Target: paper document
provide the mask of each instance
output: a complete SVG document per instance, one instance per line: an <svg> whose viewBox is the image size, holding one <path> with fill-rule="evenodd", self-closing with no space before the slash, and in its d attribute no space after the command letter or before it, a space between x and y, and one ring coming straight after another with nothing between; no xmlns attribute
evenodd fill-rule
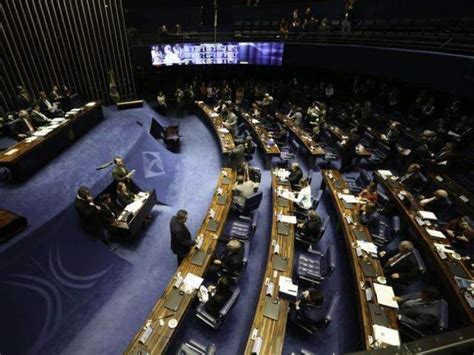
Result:
<svg viewBox="0 0 474 355"><path fill-rule="evenodd" d="M398 309L398 303L392 299L395 297L393 289L391 286L384 285L377 283L373 283L374 288L376 295L378 303L385 306Z"/></svg>
<svg viewBox="0 0 474 355"><path fill-rule="evenodd" d="M293 192L286 190L283 189L278 192L278 194L279 196L289 200L294 200L295 198L295 196Z"/></svg>
<svg viewBox="0 0 474 355"><path fill-rule="evenodd" d="M460 195L459 198L461 200L465 203L469 202L469 199L465 196L464 195Z"/></svg>
<svg viewBox="0 0 474 355"><path fill-rule="evenodd" d="M42 137L46 136L50 131L48 130L40 130L42 131L37 131L33 133L33 136Z"/></svg>
<svg viewBox="0 0 474 355"><path fill-rule="evenodd" d="M133 202L127 205L124 210L133 214L135 214L139 211L143 204L143 199L138 199Z"/></svg>
<svg viewBox="0 0 474 355"><path fill-rule="evenodd" d="M17 148L14 148L9 150L5 153L3 154L5 155L11 155L15 154L18 150Z"/></svg>
<svg viewBox="0 0 474 355"><path fill-rule="evenodd" d="M378 173L385 179L393 175L391 171L389 170L378 170Z"/></svg>
<svg viewBox="0 0 474 355"><path fill-rule="evenodd" d="M296 216L286 215L279 215L278 218L279 221L284 223L295 224L297 223L297 219Z"/></svg>
<svg viewBox="0 0 474 355"><path fill-rule="evenodd" d="M366 252L370 254L377 254L378 250L376 245L374 243L361 240L357 240L357 247Z"/></svg>
<svg viewBox="0 0 474 355"><path fill-rule="evenodd" d="M346 194L341 194L340 197L344 202L349 203L358 203L359 201L354 195Z"/></svg>
<svg viewBox="0 0 474 355"><path fill-rule="evenodd" d="M374 339L379 343L381 343L394 346L399 346L400 344L400 338L399 333L397 330L385 327L378 325L373 325Z"/></svg>
<svg viewBox="0 0 474 355"><path fill-rule="evenodd" d="M441 232L437 230L429 229L427 228L426 230L431 237L434 238L442 239L446 239L446 236Z"/></svg>
<svg viewBox="0 0 474 355"><path fill-rule="evenodd" d="M435 214L429 211L418 211L417 213L422 219L433 220L437 220L437 218Z"/></svg>
<svg viewBox="0 0 474 355"><path fill-rule="evenodd" d="M30 143L36 140L38 137L32 136L25 139L26 144L27 143Z"/></svg>
<svg viewBox="0 0 474 355"><path fill-rule="evenodd" d="M219 130L218 128L219 132L224 133L229 133L228 129L226 128L219 128Z"/></svg>
<svg viewBox="0 0 474 355"><path fill-rule="evenodd" d="M87 107L92 107L97 103L93 102L90 102L85 105Z"/></svg>
<svg viewBox="0 0 474 355"><path fill-rule="evenodd" d="M285 180L289 177L291 173L288 171L284 169L279 169L275 171L275 175L279 177L280 179Z"/></svg>
<svg viewBox="0 0 474 355"><path fill-rule="evenodd" d="M437 243L435 243L433 244L435 248L438 252L442 252L446 254L455 253L455 251L451 249L449 249L450 245L443 244Z"/></svg>
<svg viewBox="0 0 474 355"><path fill-rule="evenodd" d="M185 285L185 287L189 287L195 290L199 289L199 288L204 280L204 279L192 273L187 273L187 274L183 281L183 285Z"/></svg>

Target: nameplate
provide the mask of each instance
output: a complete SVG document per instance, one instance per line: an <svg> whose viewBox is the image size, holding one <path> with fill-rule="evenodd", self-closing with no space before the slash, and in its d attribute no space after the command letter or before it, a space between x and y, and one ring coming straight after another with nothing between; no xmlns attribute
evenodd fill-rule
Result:
<svg viewBox="0 0 474 355"><path fill-rule="evenodd" d="M207 230L212 232L216 232L219 226L219 224L218 222L214 220L210 220L208 223L207 228Z"/></svg>
<svg viewBox="0 0 474 355"><path fill-rule="evenodd" d="M280 310L280 301L278 300L274 300L270 297L267 296L265 300L264 312L264 316L271 319L276 320L280 319L279 318Z"/></svg>
<svg viewBox="0 0 474 355"><path fill-rule="evenodd" d="M278 234L288 236L289 234L289 227L288 225L284 223L278 222L277 225L277 232Z"/></svg>
<svg viewBox="0 0 474 355"><path fill-rule="evenodd" d="M372 320L372 323L375 324L386 327L389 327L390 325L389 321L383 308L383 307L380 306L372 303L368 303L371 316Z"/></svg>
<svg viewBox="0 0 474 355"><path fill-rule="evenodd" d="M192 258L191 263L198 266L202 266L204 262L207 255L206 253L200 250L196 250Z"/></svg>
<svg viewBox="0 0 474 355"><path fill-rule="evenodd" d="M278 206L280 207L287 208L289 205L289 201L286 199L279 197L278 200Z"/></svg>
<svg viewBox="0 0 474 355"><path fill-rule="evenodd" d="M288 263L288 259L279 255L275 254L274 254L272 258L272 265L273 269L283 272L285 272L287 269Z"/></svg>
<svg viewBox="0 0 474 355"><path fill-rule="evenodd" d="M175 311L178 309L181 302L184 296L184 292L181 291L177 289L173 289L167 298L167 300L164 306L166 308L170 310Z"/></svg>

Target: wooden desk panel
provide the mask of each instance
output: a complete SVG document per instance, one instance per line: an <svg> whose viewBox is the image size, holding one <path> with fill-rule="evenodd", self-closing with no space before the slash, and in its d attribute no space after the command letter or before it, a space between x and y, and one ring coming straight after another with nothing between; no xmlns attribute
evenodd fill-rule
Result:
<svg viewBox="0 0 474 355"><path fill-rule="evenodd" d="M65 123L53 130L43 137L38 137L29 144L25 139L19 142L6 151L0 153L0 166L4 166L10 170L16 178L22 180L26 179L50 160L60 153L64 149L71 144L87 131L100 120L103 119L103 113L101 107L101 102L97 101L93 106L89 107L85 106L83 111L67 119ZM14 151L11 155L7 153Z"/></svg>
<svg viewBox="0 0 474 355"><path fill-rule="evenodd" d="M437 174L432 173L428 174L430 180L441 188L447 190L450 199L453 200L462 213L469 216L469 217L474 218L474 195L468 191L463 187L455 181L445 174ZM469 199L465 203L462 198Z"/></svg>
<svg viewBox="0 0 474 355"><path fill-rule="evenodd" d="M336 208L341 226L344 234L346 245L349 255L354 276L354 287L356 292L360 318L364 336L365 351L374 349L369 337L373 338L373 325L377 323L372 319L369 307L369 303L378 304L376 298L373 288L373 284L377 282L377 278L365 276L361 263L363 259L357 255L356 250L353 246L357 241L355 233L356 229L362 232L368 236L368 241L372 241L370 233L367 227L358 223L349 224L346 218L349 217L354 221L359 221L359 212L357 208L353 209L346 208L341 200L338 196L339 193L350 193L349 186L340 173L336 170L323 170L322 173L324 183L331 196ZM379 306L383 308L386 316L389 321L390 328L398 330L397 316L395 310L389 307ZM378 276L384 276L383 268L379 260L367 255L367 260L371 263ZM366 298L365 290L360 287L362 283L373 290L373 301L368 301Z"/></svg>
<svg viewBox="0 0 474 355"><path fill-rule="evenodd" d="M325 151L315 142L313 140L310 135L297 125L289 118L287 116L280 113L276 114L277 119L289 129L304 146L311 156L316 157L325 157Z"/></svg>
<svg viewBox="0 0 474 355"><path fill-rule="evenodd" d="M264 316L264 308L266 296L266 287L265 282L268 277L275 285L273 300L278 299L278 280L280 275L292 278L293 268L294 246L294 225L290 225L288 237L277 233L277 213L282 213L286 215L293 215L293 203L289 200L288 207L284 208L278 206L278 196L276 191L280 184L276 176L272 173L273 197L273 210L271 240L277 242L280 247L280 255L288 258L288 269L284 272L274 270L272 265L273 249L272 241L270 242L265 272L260 292L253 322L245 350L245 354L251 354L255 342L251 338L254 329L258 330L258 336L263 338L260 354L281 354L283 349L286 327L289 303L287 300L280 300L280 311L278 320L271 319ZM282 187L288 188L286 185Z"/></svg>
<svg viewBox="0 0 474 355"><path fill-rule="evenodd" d="M454 279L454 275L448 264L450 263L456 265L465 271L474 282L474 278L462 261L456 261L449 257L443 260L435 249L434 243L443 244L447 246L451 246L449 239L435 239L431 238L426 229L418 224L415 218L418 210L425 210L419 205L419 201L399 183L391 179L384 179L379 172L375 172L374 176L387 193L392 202L394 203L403 216L405 220L415 233L425 250L427 255L432 259L437 272L440 276L448 288L452 291L451 293L457 304L461 306L463 313L466 317L465 322L474 323L474 310L469 305L464 296L464 292L459 289ZM408 208L401 199L399 195L400 191L406 191L406 199L410 199L411 203ZM432 226L431 229L438 229Z"/></svg>
<svg viewBox="0 0 474 355"><path fill-rule="evenodd" d="M225 128L223 124L223 119L221 115L216 115L212 108L207 105L201 101L196 101L196 105L200 108L205 117L211 124L217 136L218 136L222 154L229 154L235 147L234 140L231 133L224 133L220 132L220 129Z"/></svg>
<svg viewBox="0 0 474 355"><path fill-rule="evenodd" d="M145 351L154 354L163 354L167 348L171 340L176 333L184 318L196 294L185 295L177 311L174 312L165 308L167 298L173 290L176 276L180 272L184 278L190 272L198 276L203 277L209 266L219 238L223 230L232 202L232 192L236 177L235 172L231 169L222 169L213 199L209 208L215 211L215 219L219 224L218 230L214 232L207 231L208 222L211 220L207 214L197 234L205 236L201 249L208 254L202 266L192 265L192 259L197 249L193 248L188 254L176 271L171 280L144 323L144 328L147 321L151 320L150 324L153 329L152 333L144 344L140 343L139 340L143 333L143 328L138 331L134 338L125 351L125 354L135 355L140 351ZM220 187L223 191L223 195L227 196L226 203L223 205L218 204L218 196L217 191ZM178 321L178 327L172 329L168 327L168 322L172 317ZM165 324L161 327L158 320L170 314L175 314L171 317L164 319ZM228 184L224 184L224 174L227 174Z"/></svg>

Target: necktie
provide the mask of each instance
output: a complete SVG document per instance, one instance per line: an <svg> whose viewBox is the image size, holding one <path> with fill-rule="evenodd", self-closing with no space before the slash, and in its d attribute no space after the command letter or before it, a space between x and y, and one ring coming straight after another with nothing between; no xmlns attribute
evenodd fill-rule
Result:
<svg viewBox="0 0 474 355"><path fill-rule="evenodd" d="M34 132L35 130L34 126L31 123L28 118L25 118L23 119L28 128L30 132Z"/></svg>

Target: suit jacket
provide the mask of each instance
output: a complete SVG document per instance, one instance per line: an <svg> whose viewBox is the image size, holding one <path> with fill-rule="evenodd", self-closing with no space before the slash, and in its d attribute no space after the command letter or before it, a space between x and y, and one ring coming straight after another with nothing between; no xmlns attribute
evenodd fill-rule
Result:
<svg viewBox="0 0 474 355"><path fill-rule="evenodd" d="M99 215L102 222L105 226L109 226L114 222L117 217L117 215L115 209L111 206L104 204L100 205L100 210Z"/></svg>
<svg viewBox="0 0 474 355"><path fill-rule="evenodd" d="M191 235L184 223L178 223L176 216L173 216L170 222L171 242L171 249L173 253L179 256L184 256L188 253L191 248L196 243L191 239Z"/></svg>
<svg viewBox="0 0 474 355"><path fill-rule="evenodd" d="M33 123L36 127L46 125L48 124L48 121L41 115L34 111L31 112L30 118Z"/></svg>
<svg viewBox="0 0 474 355"><path fill-rule="evenodd" d="M125 177L128 175L129 171L126 167L121 167L115 166L112 171L112 175L114 180L117 182L125 182L129 180Z"/></svg>
<svg viewBox="0 0 474 355"><path fill-rule="evenodd" d="M225 251L223 255L219 258L222 263L222 267L229 271L230 272L237 272L241 270L243 265L244 249L242 246L237 252L233 252Z"/></svg>
<svg viewBox="0 0 474 355"><path fill-rule="evenodd" d="M355 151L356 146L359 144L360 139L359 135L355 134L351 134L351 135L347 141L343 148L342 155L348 157L353 156L356 154Z"/></svg>
<svg viewBox="0 0 474 355"><path fill-rule="evenodd" d="M319 239L320 239L320 236L322 224L321 218L318 216L316 220L311 220L307 219L304 223L303 229L302 231L304 238L308 240L309 241L314 242Z"/></svg>
<svg viewBox="0 0 474 355"><path fill-rule="evenodd" d="M295 185L299 184L300 180L303 178L303 173L301 169L298 169L296 172L292 171L291 172L288 178L288 180L292 186Z"/></svg>
<svg viewBox="0 0 474 355"><path fill-rule="evenodd" d="M399 314L401 315L400 322L416 329L426 334L434 333L438 329L439 317L438 311L439 309L439 300L431 302L426 302L421 299L420 293L415 293L403 296L399 305Z"/></svg>
<svg viewBox="0 0 474 355"><path fill-rule="evenodd" d="M122 205L125 206L133 202L134 202L134 194L129 191L121 192L122 191L117 191L117 198Z"/></svg>
<svg viewBox="0 0 474 355"><path fill-rule="evenodd" d="M84 230L88 232L93 234L97 234L101 229L101 224L99 214L99 210L95 206L91 206L88 202L78 197L77 196L74 205L76 210L80 218L81 224Z"/></svg>
<svg viewBox="0 0 474 355"><path fill-rule="evenodd" d="M403 258L398 250L388 252L382 259L382 262L384 266L384 273L390 275L397 272L400 276L397 280L398 281L404 282L412 280L418 275L418 264L415 257L412 252L407 253ZM390 261L391 258L399 259L394 261Z"/></svg>
<svg viewBox="0 0 474 355"><path fill-rule="evenodd" d="M16 108L19 110L28 109L31 107L32 103L32 101L30 97L26 97L22 95L17 95L15 100Z"/></svg>
<svg viewBox="0 0 474 355"><path fill-rule="evenodd" d="M227 286L219 286L218 284L215 295L209 298L204 307L205 311L215 317L219 316L218 315L220 310L230 298L232 295L232 290Z"/></svg>
<svg viewBox="0 0 474 355"><path fill-rule="evenodd" d="M233 162L235 167L239 167L243 163L245 162L245 149L243 145L242 145L233 149L231 153L231 158Z"/></svg>

